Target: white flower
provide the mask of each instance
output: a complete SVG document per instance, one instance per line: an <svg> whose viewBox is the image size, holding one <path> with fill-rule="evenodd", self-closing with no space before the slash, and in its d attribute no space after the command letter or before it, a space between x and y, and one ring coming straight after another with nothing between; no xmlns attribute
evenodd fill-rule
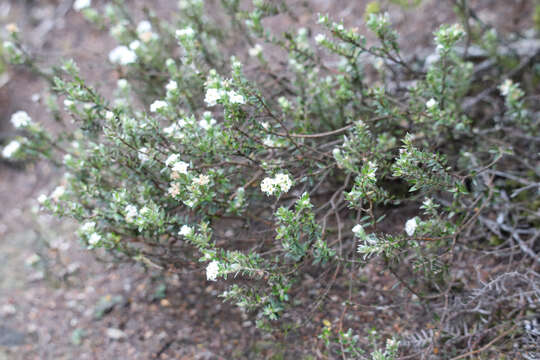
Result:
<svg viewBox="0 0 540 360"><path fill-rule="evenodd" d="M153 38L157 36L157 35L152 32L152 26L150 22L145 20L139 23L137 27L136 31L139 37L143 42L147 42L151 40Z"/></svg>
<svg viewBox="0 0 540 360"><path fill-rule="evenodd" d="M181 38L190 37L188 38L194 37L195 33L195 32L191 27L187 27L183 29L177 29L175 33L177 37Z"/></svg>
<svg viewBox="0 0 540 360"><path fill-rule="evenodd" d="M14 140L9 143L9 144L5 146L2 152L2 156L6 158L10 158L19 150L21 145L19 141Z"/></svg>
<svg viewBox="0 0 540 360"><path fill-rule="evenodd" d="M428 109L432 109L437 105L437 101L433 98L430 99L430 100L426 102L426 106Z"/></svg>
<svg viewBox="0 0 540 360"><path fill-rule="evenodd" d="M229 100L231 103L238 104L244 104L245 102L245 100L243 96L234 91L229 91L228 94Z"/></svg>
<svg viewBox="0 0 540 360"><path fill-rule="evenodd" d="M67 99L66 98L63 102L63 103L66 108L70 108L74 105L74 101Z"/></svg>
<svg viewBox="0 0 540 360"><path fill-rule="evenodd" d="M287 174L280 173L276 175L275 179L277 184L283 192L288 192L292 186L292 181L289 175Z"/></svg>
<svg viewBox="0 0 540 360"><path fill-rule="evenodd" d="M166 67L168 68L175 67L176 65L175 60L171 58L168 58L165 62Z"/></svg>
<svg viewBox="0 0 540 360"><path fill-rule="evenodd" d="M54 190L51 194L51 198L55 199L53 200L57 200L62 196L63 196L65 192L65 188L63 186L59 186L54 189Z"/></svg>
<svg viewBox="0 0 540 360"><path fill-rule="evenodd" d="M133 205L129 204L131 205L127 205L124 210L125 212L125 219L127 223L131 222L137 217L138 213L137 207Z"/></svg>
<svg viewBox="0 0 540 360"><path fill-rule="evenodd" d="M118 79L117 82L117 87L121 89L125 89L127 88L129 84L127 80L125 79Z"/></svg>
<svg viewBox="0 0 540 360"><path fill-rule="evenodd" d="M98 234L97 233L93 233L89 236L88 241L88 242L90 245L94 245L98 244L102 237Z"/></svg>
<svg viewBox="0 0 540 360"><path fill-rule="evenodd" d="M272 195L278 188L282 192L288 192L292 186L292 181L289 175L283 173L279 173L273 178L265 178L261 183L261 191L268 195Z"/></svg>
<svg viewBox="0 0 540 360"><path fill-rule="evenodd" d="M512 84L513 86L513 82L511 79L507 79L499 86L499 90L500 90L502 95L505 96L507 96L510 92Z"/></svg>
<svg viewBox="0 0 540 360"><path fill-rule="evenodd" d="M180 230L178 234L182 236L188 236L192 234L193 232L193 228L187 225L183 225Z"/></svg>
<svg viewBox="0 0 540 360"><path fill-rule="evenodd" d="M163 129L163 132L169 137L173 136L176 132L178 129L178 127L176 123L174 123L169 126Z"/></svg>
<svg viewBox="0 0 540 360"><path fill-rule="evenodd" d="M177 183L172 183L168 190L168 193L173 197L177 197L180 193L181 192L180 185Z"/></svg>
<svg viewBox="0 0 540 360"><path fill-rule="evenodd" d="M73 9L76 11L80 11L91 6L91 0L76 0L73 5Z"/></svg>
<svg viewBox="0 0 540 360"><path fill-rule="evenodd" d="M141 42L138 40L134 40L129 44L129 48L133 51L135 51L139 49L141 45Z"/></svg>
<svg viewBox="0 0 540 360"><path fill-rule="evenodd" d="M217 280L217 276L219 272L219 264L218 262L214 260L207 265L206 272L207 280L210 281L215 281Z"/></svg>
<svg viewBox="0 0 540 360"><path fill-rule="evenodd" d="M267 122L262 122L261 125L265 130L268 130L270 128L270 124Z"/></svg>
<svg viewBox="0 0 540 360"><path fill-rule="evenodd" d="M137 60L137 56L134 51L130 50L127 46L118 46L112 50L109 54L109 61L112 63L122 65L127 65L133 63Z"/></svg>
<svg viewBox="0 0 540 360"><path fill-rule="evenodd" d="M458 38L464 35L465 31L462 26L461 24L453 24L448 30L450 31L453 36L453 37Z"/></svg>
<svg viewBox="0 0 540 360"><path fill-rule="evenodd" d="M94 231L95 229L96 223L91 221L90 222L86 222L81 226L80 231L84 233L90 233Z"/></svg>
<svg viewBox="0 0 540 360"><path fill-rule="evenodd" d="M315 40L318 44L322 43L326 38L324 34L318 34L317 36L316 34Z"/></svg>
<svg viewBox="0 0 540 360"><path fill-rule="evenodd" d="M45 194L41 194L37 199L37 200L39 204L43 204L48 198Z"/></svg>
<svg viewBox="0 0 540 360"><path fill-rule="evenodd" d="M216 120L211 118L209 122L206 118L199 121L199 126L205 130L209 130L212 126L216 124Z"/></svg>
<svg viewBox="0 0 540 360"><path fill-rule="evenodd" d="M15 128L18 128L25 127L31 124L32 120L30 116L24 111L18 111L11 115L11 122Z"/></svg>
<svg viewBox="0 0 540 360"><path fill-rule="evenodd" d="M263 141L263 145L267 146L268 147L277 147L276 144L275 140L270 136L267 136Z"/></svg>
<svg viewBox="0 0 540 360"><path fill-rule="evenodd" d="M284 97L279 97L278 99L278 103L283 110L287 110L290 109L291 105L288 99Z"/></svg>
<svg viewBox="0 0 540 360"><path fill-rule="evenodd" d="M155 113L162 109L164 109L168 106L167 102L166 102L162 100L155 100L150 106L150 111Z"/></svg>
<svg viewBox="0 0 540 360"><path fill-rule="evenodd" d="M206 185L209 183L210 179L208 175L202 175L202 174L197 177L193 179L193 183L197 185L202 186Z"/></svg>
<svg viewBox="0 0 540 360"><path fill-rule="evenodd" d="M268 195L272 195L274 191L274 186L275 182L273 178L266 177L261 183L261 191L267 194Z"/></svg>
<svg viewBox="0 0 540 360"><path fill-rule="evenodd" d="M181 161L179 161L175 163L172 168L172 171L177 173L186 174L188 173L188 169L189 165L188 163Z"/></svg>
<svg viewBox="0 0 540 360"><path fill-rule="evenodd" d="M172 164L176 163L178 161L179 157L179 155L177 154L172 154L166 159L165 164L166 166L170 166Z"/></svg>
<svg viewBox="0 0 540 360"><path fill-rule="evenodd" d="M254 48L249 49L248 54L249 52L249 56L253 57L257 57L262 53L262 49L261 45L257 44L253 47Z"/></svg>
<svg viewBox="0 0 540 360"><path fill-rule="evenodd" d="M152 26L150 22L145 20L139 23L136 30L138 34L140 34L152 31Z"/></svg>
<svg viewBox="0 0 540 360"><path fill-rule="evenodd" d="M221 98L223 94L223 90L219 90L214 88L209 88L206 93L204 101L206 102L208 106L214 106L216 105L218 100L221 100Z"/></svg>
<svg viewBox="0 0 540 360"><path fill-rule="evenodd" d="M68 164L68 163L72 162L73 158L71 155L72 154L65 154L63 157L63 162L64 164Z"/></svg>
<svg viewBox="0 0 540 360"><path fill-rule="evenodd" d="M209 130L212 127L217 123L215 119L213 118L212 117L212 113L208 111L205 111L203 114L203 118L198 122L199 126L205 130Z"/></svg>
<svg viewBox="0 0 540 360"><path fill-rule="evenodd" d="M359 224L357 224L352 228L352 232L353 232L355 236L359 237L363 237L361 236L366 234L365 233L363 226Z"/></svg>
<svg viewBox="0 0 540 360"><path fill-rule="evenodd" d="M332 151L332 153L334 157L334 158L338 158L341 154L341 150L338 148L334 148Z"/></svg>
<svg viewBox="0 0 540 360"><path fill-rule="evenodd" d="M179 130L186 125L184 120L180 120L176 123L174 123L170 125L170 126L163 129L164 133L169 137L173 137L176 139L182 139L186 135Z"/></svg>
<svg viewBox="0 0 540 360"><path fill-rule="evenodd" d="M412 218L408 220L405 225L405 232L406 232L408 236L412 236L414 233L417 227L417 225L416 218Z"/></svg>
<svg viewBox="0 0 540 360"><path fill-rule="evenodd" d="M143 147L138 150L138 158L141 162L145 162L149 160L148 151L149 150L145 147Z"/></svg>
<svg viewBox="0 0 540 360"><path fill-rule="evenodd" d="M241 62L234 56L230 58L231 64L231 68L234 72L238 72L242 70L242 66L243 66Z"/></svg>
<svg viewBox="0 0 540 360"><path fill-rule="evenodd" d="M427 209L435 207L437 207L437 206L433 201L431 198L425 198L422 205L423 205L423 207Z"/></svg>
<svg viewBox="0 0 540 360"><path fill-rule="evenodd" d="M114 113L110 111L106 111L105 115L105 119L108 121L112 121L114 118Z"/></svg>
<svg viewBox="0 0 540 360"><path fill-rule="evenodd" d="M178 85L176 81L172 80L170 80L168 84L166 86L166 90L171 92L176 90L178 89Z"/></svg>
<svg viewBox="0 0 540 360"><path fill-rule="evenodd" d="M393 338L391 339L387 339L386 347L389 348L391 348L399 345L399 341L398 341Z"/></svg>
<svg viewBox="0 0 540 360"><path fill-rule="evenodd" d="M119 23L110 28L110 33L114 38L119 39L123 36L126 31L126 27L127 23L123 21Z"/></svg>
<svg viewBox="0 0 540 360"><path fill-rule="evenodd" d="M6 25L5 28L10 34L15 34L19 32L20 31L16 23L10 23Z"/></svg>

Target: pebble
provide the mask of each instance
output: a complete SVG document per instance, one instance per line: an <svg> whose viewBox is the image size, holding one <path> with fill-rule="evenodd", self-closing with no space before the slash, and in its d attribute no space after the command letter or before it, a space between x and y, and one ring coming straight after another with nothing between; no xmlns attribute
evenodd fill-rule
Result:
<svg viewBox="0 0 540 360"><path fill-rule="evenodd" d="M115 328L108 328L106 331L106 336L114 340L120 340L126 338L127 336L125 332L119 329Z"/></svg>

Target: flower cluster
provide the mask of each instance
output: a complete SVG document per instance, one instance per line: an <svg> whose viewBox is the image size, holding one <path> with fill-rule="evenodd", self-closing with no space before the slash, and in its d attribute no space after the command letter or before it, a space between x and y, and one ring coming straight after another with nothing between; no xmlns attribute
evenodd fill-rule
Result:
<svg viewBox="0 0 540 360"><path fill-rule="evenodd" d="M124 216L127 223L133 223L135 219L136 219L138 215L138 211L137 207L131 204L129 204L125 207L124 211L125 215Z"/></svg>
<svg viewBox="0 0 540 360"><path fill-rule="evenodd" d="M79 234L86 239L87 242L90 247L95 247L99 245L102 240L102 236L96 231L96 223L92 221L90 221L85 223L81 226L79 230Z"/></svg>
<svg viewBox="0 0 540 360"><path fill-rule="evenodd" d="M21 147L21 143L17 140L13 140L5 146L2 151L2 156L5 158L11 158L18 152Z"/></svg>
<svg viewBox="0 0 540 360"><path fill-rule="evenodd" d="M184 175L188 174L189 163L179 160L180 156L177 154L172 154L166 159L165 164L166 166L171 167L171 169L173 173L173 178L177 178L179 174L184 174Z"/></svg>
<svg viewBox="0 0 540 360"><path fill-rule="evenodd" d="M137 61L137 56L135 52L131 49L125 46L118 46L112 50L109 54L109 61L114 64L123 65L128 65L133 63Z"/></svg>
<svg viewBox="0 0 540 360"><path fill-rule="evenodd" d="M32 124L32 120L28 113L24 111L16 111L11 117L11 122L14 127L18 129L18 128L22 128L30 126Z"/></svg>
<svg viewBox="0 0 540 360"><path fill-rule="evenodd" d="M263 48L262 47L260 44L256 44L253 48L249 49L249 55L252 57L258 57L262 55Z"/></svg>
<svg viewBox="0 0 540 360"><path fill-rule="evenodd" d="M443 55L453 50L454 45L466 34L463 28L460 24L454 24L450 26L443 26L435 32L435 42L437 45L436 49L438 53Z"/></svg>
<svg viewBox="0 0 540 360"><path fill-rule="evenodd" d="M178 38L184 38L182 39L189 38L187 39L192 38L195 36L195 32L192 27L187 27L187 28L175 30L177 31L175 33Z"/></svg>
<svg viewBox="0 0 540 360"><path fill-rule="evenodd" d="M73 9L76 11L80 11L84 9L89 8L91 5L91 0L76 0L73 4Z"/></svg>
<svg viewBox="0 0 540 360"><path fill-rule="evenodd" d="M215 261L211 261L207 266L206 271L207 280L210 281L216 281L219 273L219 262Z"/></svg>
<svg viewBox="0 0 540 360"><path fill-rule="evenodd" d="M150 112L157 113L155 112L159 112L162 110L166 109L168 105L166 101L160 100L155 100L150 106Z"/></svg>
<svg viewBox="0 0 540 360"><path fill-rule="evenodd" d="M183 225L181 228L181 229L178 234L182 236L186 237L193 234L193 228L187 225Z"/></svg>
<svg viewBox="0 0 540 360"><path fill-rule="evenodd" d="M408 236L413 236L413 235L415 232L417 227L417 223L416 218L412 218L408 220L407 221L405 225L405 232L406 232Z"/></svg>
<svg viewBox="0 0 540 360"><path fill-rule="evenodd" d="M243 96L237 92L233 90L228 90L213 88L208 88L206 92L205 98L204 100L209 107L213 107L219 102L227 102L231 104L245 104L245 100Z"/></svg>
<svg viewBox="0 0 540 360"><path fill-rule="evenodd" d="M261 183L261 191L265 193L269 196L271 195L285 193L289 191L293 184L293 182L289 175L284 173L279 173L272 177L265 177Z"/></svg>

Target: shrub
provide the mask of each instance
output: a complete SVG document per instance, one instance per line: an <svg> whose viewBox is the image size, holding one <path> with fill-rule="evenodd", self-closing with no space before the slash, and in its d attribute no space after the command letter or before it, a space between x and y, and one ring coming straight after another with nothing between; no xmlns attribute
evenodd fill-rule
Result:
<svg viewBox="0 0 540 360"><path fill-rule="evenodd" d="M71 59L58 68L44 69L25 50L16 32L4 47L12 63L30 66L51 81L51 91L65 106L61 111L53 100L50 112L65 125L60 132L50 132L23 113L14 114L11 122L25 134L4 148L3 155L10 158L43 157L66 169L61 184L48 196L38 199L45 210L74 219L81 224L78 234L88 250L104 248L109 254L173 273L200 262L208 281L227 282L221 297L257 314L259 325L276 322L293 306L309 306L299 289L306 274L322 274L317 281L350 273L350 286L359 281L359 269L380 259L400 285L439 316L441 328L456 340L448 313L468 297L453 266L457 258L479 250L510 263L516 257L530 297L520 314L528 312L540 292L529 288L536 275L523 269L538 265L538 143L538 114L531 105L538 76L524 86L519 82L530 70L538 51L513 51L504 36L468 17L464 25L442 25L434 34L434 52L428 59L416 60L403 54L388 14L372 5L365 24L378 41L373 45L356 29L350 29L326 15L318 15L317 36L307 29L277 34L266 28L262 20L288 10L286 4L255 0L250 10L241 9L238 1L221 1L229 20L228 26L219 26L205 14L203 0L182 0L176 21L163 20L147 10L145 19L137 23L119 0L101 9L90 7L90 2L76 1L76 9L102 29L108 29L119 45L107 57L122 73L112 99L107 99L84 77ZM358 352L352 333L342 332L334 344L329 333L321 335L332 354L336 343ZM495 317L483 322L468 318L465 325L490 331L509 320ZM465 342L433 337L445 350L466 348ZM374 359L395 357L397 343L392 341L386 351L373 352ZM469 55L472 48L481 52L482 62ZM350 291L343 310L356 299ZM287 62L276 62L276 53Z"/></svg>

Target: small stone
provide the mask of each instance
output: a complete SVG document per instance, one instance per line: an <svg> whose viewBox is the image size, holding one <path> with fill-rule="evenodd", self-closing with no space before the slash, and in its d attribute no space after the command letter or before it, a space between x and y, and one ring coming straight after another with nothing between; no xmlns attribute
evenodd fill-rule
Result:
<svg viewBox="0 0 540 360"><path fill-rule="evenodd" d="M106 336L114 340L120 340L126 338L127 336L125 332L119 329L115 328L108 328L106 331Z"/></svg>

